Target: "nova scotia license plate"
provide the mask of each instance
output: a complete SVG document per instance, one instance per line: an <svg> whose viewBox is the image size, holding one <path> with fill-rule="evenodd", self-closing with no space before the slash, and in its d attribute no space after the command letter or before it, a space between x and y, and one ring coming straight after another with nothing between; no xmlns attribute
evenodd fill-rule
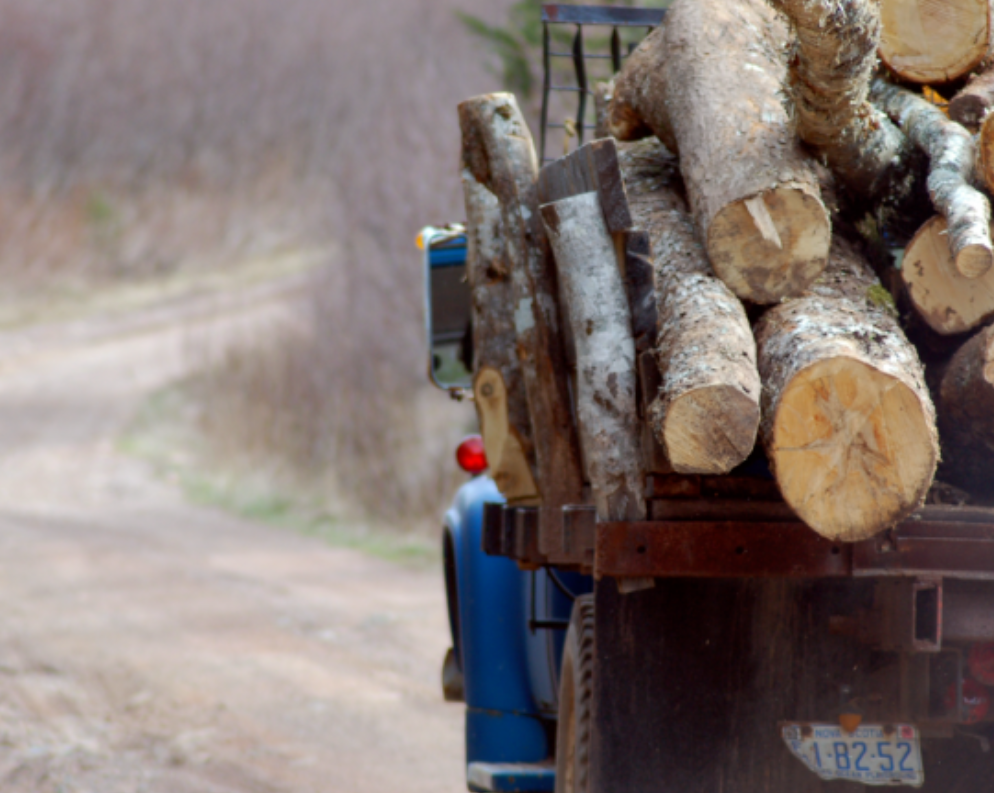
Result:
<svg viewBox="0 0 994 793"><path fill-rule="evenodd" d="M813 772L825 780L842 779L869 785L905 785L920 787L924 782L919 733L914 726L903 724L886 725L864 724L850 734L837 723L787 723L781 725L782 735L789 749Z"/></svg>

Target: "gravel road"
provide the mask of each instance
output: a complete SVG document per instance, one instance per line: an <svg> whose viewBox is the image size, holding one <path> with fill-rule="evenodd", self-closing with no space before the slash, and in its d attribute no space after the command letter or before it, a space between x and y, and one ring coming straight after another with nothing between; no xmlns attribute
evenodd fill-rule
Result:
<svg viewBox="0 0 994 793"><path fill-rule="evenodd" d="M306 274L231 296L188 300L130 315L0 334L0 789L6 793L96 793L262 791L372 793L462 790L462 707L441 702L438 668L448 641L440 572L407 569L293 534L185 504L175 489L155 479L141 463L115 452L115 440L145 396L226 348L300 317Z"/></svg>

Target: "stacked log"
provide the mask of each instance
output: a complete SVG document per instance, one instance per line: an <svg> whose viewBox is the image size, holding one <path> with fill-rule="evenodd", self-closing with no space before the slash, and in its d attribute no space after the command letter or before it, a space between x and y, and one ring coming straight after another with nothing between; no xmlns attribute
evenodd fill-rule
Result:
<svg viewBox="0 0 994 793"><path fill-rule="evenodd" d="M696 235L681 191L674 158L654 138L629 148L619 158L635 227L648 232L654 273L658 335L654 350L663 382L648 412L652 428L675 472L697 474L724 474L749 457L755 443L759 420L760 381L756 366L755 344L743 305L716 276Z"/></svg>
<svg viewBox="0 0 994 793"><path fill-rule="evenodd" d="M668 12L666 23L645 39L616 80L609 127L625 138L643 134L648 128L678 155L693 215L714 271L739 298L767 305L802 292L826 266L831 233L830 216L822 201L814 162L802 149L780 98L787 71L780 55L787 42L787 28L763 0L704 0L675 3Z"/></svg>
<svg viewBox="0 0 994 793"><path fill-rule="evenodd" d="M764 383L762 433L763 443L785 500L807 524L824 536L834 540L853 541L865 539L911 514L924 500L936 468L938 452L935 416L918 356L881 296L886 292L854 244L837 235L826 272L805 296L767 311L756 329L760 373Z"/></svg>
<svg viewBox="0 0 994 793"><path fill-rule="evenodd" d="M988 490L994 470L994 325L978 333L959 349L952 359L942 379L937 402L944 447L944 473L956 483L982 492Z"/></svg>
<svg viewBox="0 0 994 793"><path fill-rule="evenodd" d="M537 158L531 134L512 94L488 94L468 100L459 105L464 167L472 178L495 196L501 210L501 230L510 277L516 349L521 368L535 452L535 467L543 517L538 550L552 562L560 560L563 546L560 513L563 506L582 502L583 481L577 432L569 407L569 382L565 362L553 267L538 212L536 185L538 174Z"/></svg>
<svg viewBox="0 0 994 793"><path fill-rule="evenodd" d="M528 503L536 498L534 446L520 363L515 352L516 346L509 267L505 257L500 205L495 195L475 177L469 167L464 167L462 176L466 211L467 246L467 274L472 296L474 366L474 398L491 474L500 490L511 503Z"/></svg>
<svg viewBox="0 0 994 793"><path fill-rule="evenodd" d="M984 0L943 0L937 3L930 0L880 0L883 34L879 50L880 58L892 72L903 80L923 84L940 84L965 76L987 57L994 42L990 4Z"/></svg>
<svg viewBox="0 0 994 793"><path fill-rule="evenodd" d="M612 81L595 89L599 139L537 172L518 120L504 99L483 98L464 117L464 169L476 314L477 382L507 385L498 431L519 476L498 484L525 497L531 474L544 508L590 498L601 521L643 520L646 470L720 476L765 460L787 506L812 529L837 543L864 540L904 520L923 504L937 476L983 500L994 465L994 323L994 261L989 194L994 186L994 69L989 70L992 0L675 0L663 24L644 39ZM973 69L978 73L950 102L948 117L921 85L961 83ZM555 457L571 482L551 494L545 484ZM568 441L551 451L547 438L565 427ZM928 385L916 342L930 363ZM654 439L653 461L644 453L646 436Z"/></svg>
<svg viewBox="0 0 994 793"><path fill-rule="evenodd" d="M900 183L906 174L905 160L909 155L906 141L893 124L868 102L868 86L876 64L876 53L881 37L880 9L876 3L857 2L839 3L830 0L769 0L788 19L794 32L794 51L790 61L787 95L791 112L796 121L797 135L824 156L828 165L851 194L867 202L877 202L903 190Z"/></svg>

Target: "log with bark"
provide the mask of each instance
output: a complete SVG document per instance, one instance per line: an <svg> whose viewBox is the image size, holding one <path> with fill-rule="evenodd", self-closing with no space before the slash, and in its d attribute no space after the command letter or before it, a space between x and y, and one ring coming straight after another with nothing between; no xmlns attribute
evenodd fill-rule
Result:
<svg viewBox="0 0 994 793"><path fill-rule="evenodd" d="M977 131L987 114L994 104L994 69L989 66L974 77L948 104L948 113L950 118L966 127L973 132Z"/></svg>
<svg viewBox="0 0 994 793"><path fill-rule="evenodd" d="M654 346L662 382L648 412L650 423L674 470L681 473L721 474L729 471L750 455L755 443L759 419L760 382L756 366L755 344L747 316L740 302L714 274L688 214L674 157L654 138L622 148L619 161L635 226L648 233L654 273L658 335Z"/></svg>
<svg viewBox="0 0 994 793"><path fill-rule="evenodd" d="M976 160L976 148L972 137L962 126L951 121L937 108L919 95L877 79L872 85L871 100L898 124L912 142L930 157L928 188L932 203L947 221L947 236L956 269L967 278L975 278L989 271L994 263L994 251L990 231L990 205L988 199L972 185Z"/></svg>
<svg viewBox="0 0 994 793"><path fill-rule="evenodd" d="M789 76L786 88L790 113L795 120L798 136L825 157L826 162L848 192L849 197L869 206L884 199L897 204L909 188L909 147L905 136L868 101L869 85L876 68L876 56L881 31L879 7L876 0L770 0L771 4L786 16L794 33L793 50L789 57Z"/></svg>
<svg viewBox="0 0 994 793"><path fill-rule="evenodd" d="M975 335L954 355L942 379L937 401L944 459L941 473L953 483L978 491L988 500L994 495L991 484L994 479L994 327L988 327Z"/></svg>
<svg viewBox="0 0 994 793"><path fill-rule="evenodd" d="M575 397L581 444L599 521L638 520L645 518L644 483L636 402L637 386L635 352L624 285L616 260L615 246L603 214L597 192L587 192L541 206L541 214L555 257L565 320L570 324L575 345L576 371Z"/></svg>
<svg viewBox="0 0 994 793"><path fill-rule="evenodd" d="M626 95L621 89L629 80L638 87L639 101L634 104L638 117L680 156L680 164L694 218L715 272L741 298L760 303L774 303L786 296L801 294L826 265L831 233L830 216L821 200L817 176L810 157L802 150L780 98L786 70L781 54L787 43L787 29L763 0L677 0L667 13L666 23L650 35L616 78L615 104Z"/></svg>
<svg viewBox="0 0 994 793"><path fill-rule="evenodd" d="M935 216L925 223L905 248L900 274L909 299L916 312L931 329L944 337L970 331L994 318L994 268L978 278L967 278L960 273L955 266L949 246L946 221L940 216Z"/></svg>
<svg viewBox="0 0 994 793"><path fill-rule="evenodd" d="M527 402L520 364L517 358L513 295L508 264L505 257L500 205L495 195L475 177L468 167L463 167L462 177L466 212L467 256L466 270L472 297L474 396L491 475L503 495L512 503L523 503L537 498L534 467L535 461Z"/></svg>
<svg viewBox="0 0 994 793"><path fill-rule="evenodd" d="M503 235L513 294L516 344L525 386L536 457L537 480L541 498L539 549L552 562L564 560L561 510L564 505L582 503L583 481L577 433L570 410L569 385L556 297L557 289L553 264L538 209L537 192L538 161L531 134L512 94L501 93L478 96L458 105L462 133L464 165L475 180L489 189L499 199Z"/></svg>
<svg viewBox="0 0 994 793"><path fill-rule="evenodd" d="M992 42L991 5L985 0L880 0L883 31L879 52L881 59L888 68L904 80L924 84L940 84L964 76L981 63L991 51Z"/></svg>
<svg viewBox="0 0 994 793"><path fill-rule="evenodd" d="M987 116L983 121L976 139L977 153L976 167L978 172L979 179L989 192L994 191L994 119L994 114Z"/></svg>
<svg viewBox="0 0 994 793"><path fill-rule="evenodd" d="M677 146L662 91L666 61L666 52L663 40L664 31L661 25L649 33L627 59L624 67L613 80L605 115L605 126L608 134L621 141L635 141L654 135L674 152Z"/></svg>
<svg viewBox="0 0 994 793"><path fill-rule="evenodd" d="M830 266L806 296L769 310L756 327L759 369L763 383L761 437L784 499L812 529L832 540L851 541L866 539L900 521L920 506L932 481L939 454L934 413L919 359L894 317L888 295L854 245L838 237L833 244Z"/></svg>

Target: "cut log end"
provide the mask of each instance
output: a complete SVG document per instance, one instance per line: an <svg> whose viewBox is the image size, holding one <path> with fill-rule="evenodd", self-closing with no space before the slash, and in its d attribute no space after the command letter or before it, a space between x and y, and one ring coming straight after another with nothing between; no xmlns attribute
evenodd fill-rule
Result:
<svg viewBox="0 0 994 793"><path fill-rule="evenodd" d="M718 475L727 473L745 460L754 448L760 416L759 406L755 398L730 385L722 385L699 388L688 392L673 400L664 411L658 399L651 408L651 419L657 437L663 445L671 465L677 473Z"/></svg>
<svg viewBox="0 0 994 793"><path fill-rule="evenodd" d="M991 42L990 15L987 0L881 0L881 17L883 30L879 52L882 60L891 70L906 80L924 84L938 84L959 78L978 65L987 56Z"/></svg>
<svg viewBox="0 0 994 793"><path fill-rule="evenodd" d="M955 267L961 275L969 279L977 278L988 272L994 264L994 254L991 249L983 245L969 245L960 250L955 259Z"/></svg>
<svg viewBox="0 0 994 793"><path fill-rule="evenodd" d="M988 327L965 343L953 358L943 376L939 390L938 408L944 455L943 476L951 483L984 494L989 493L991 477L994 472L994 327Z"/></svg>
<svg viewBox="0 0 994 793"><path fill-rule="evenodd" d="M942 335L953 335L971 330L994 316L994 269L988 269L983 275L973 278L966 277L957 269L949 249L946 221L940 216L935 216L925 223L906 247L900 274L916 311L932 329Z"/></svg>
<svg viewBox="0 0 994 793"><path fill-rule="evenodd" d="M864 540L906 517L919 506L930 484L937 463L932 422L919 396L903 382L858 360L840 356L815 363L798 375L783 394L773 432L771 456L784 499L812 529L829 539L847 542Z"/></svg>
<svg viewBox="0 0 994 793"><path fill-rule="evenodd" d="M831 239L831 220L823 203L810 190L795 186L781 185L764 193L731 203L717 214L709 227L707 248L715 271L738 297L762 304L777 303L783 298L801 294L821 273L827 262Z"/></svg>

